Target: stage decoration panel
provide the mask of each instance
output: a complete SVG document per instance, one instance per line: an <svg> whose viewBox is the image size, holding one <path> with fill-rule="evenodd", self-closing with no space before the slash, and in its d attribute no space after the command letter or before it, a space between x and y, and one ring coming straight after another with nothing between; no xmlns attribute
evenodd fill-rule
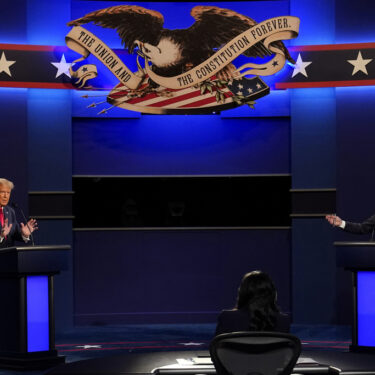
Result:
<svg viewBox="0 0 375 375"><path fill-rule="evenodd" d="M297 64L289 64L276 75L277 82L270 82L265 78L261 79L270 87L277 89L327 87L366 86L375 85L375 59L371 58L374 54L375 43L356 43L352 44L317 45L288 47L290 54ZM31 88L73 89L77 87L73 83L69 70L74 64L75 53L63 46L52 46L9 44L0 44L0 87ZM108 73L105 77L105 82L95 79L99 90L111 90L106 82L112 83L116 85L115 79L109 80ZM122 59L129 56L128 50L113 49L117 56ZM205 82L206 91L210 91L211 82Z"/></svg>
<svg viewBox="0 0 375 375"><path fill-rule="evenodd" d="M354 44L318 45L291 47L289 49L296 62L292 71L284 71L279 74L283 76L275 84L276 89L297 88L332 87L359 86L375 85L375 61L374 57L375 43L358 43Z"/></svg>
<svg viewBox="0 0 375 375"><path fill-rule="evenodd" d="M106 66L119 81L107 97L107 102L114 106L143 113L160 114L176 114L209 113L247 104L253 108L254 100L269 94L269 86L258 76L268 76L273 75L282 69L287 61L295 63L282 41L294 38L298 35L299 19L291 16L274 17L258 23L248 16L229 9L199 5L192 8L190 14L195 21L188 29L164 29L164 17L160 12L135 5L119 5L93 11L77 19L71 21L67 24L73 27L66 37L67 46L82 56L74 61L69 71L79 88L88 88L88 81L98 75L97 64L84 64L74 69L73 64L77 64L93 54L101 64ZM135 54L137 69L135 74L104 41L82 26L92 22L99 27L115 29L130 54ZM233 62L241 55L247 58L246 63L239 66ZM256 58L264 60L260 63L254 62ZM105 108L102 112L106 113L109 108Z"/></svg>
<svg viewBox="0 0 375 375"><path fill-rule="evenodd" d="M122 108L135 113L166 113L170 114L191 113L216 113L231 108L254 107L255 100L266 96L272 89L359 86L375 85L374 42L360 43L298 46L287 47L289 40L298 36L300 19L290 16L285 6L262 4L250 8L244 3L217 2L213 5L150 3L104 7L106 3L89 3L78 3L72 8L71 19L67 18L63 21L73 27L66 36L66 46L19 44L0 44L0 87L29 88L75 89L91 102L81 104L96 113L106 114L109 108Z"/></svg>
<svg viewBox="0 0 375 375"><path fill-rule="evenodd" d="M72 84L69 70L73 57L67 47L32 45L10 44L0 44L0 87L29 88L73 89L76 87Z"/></svg>

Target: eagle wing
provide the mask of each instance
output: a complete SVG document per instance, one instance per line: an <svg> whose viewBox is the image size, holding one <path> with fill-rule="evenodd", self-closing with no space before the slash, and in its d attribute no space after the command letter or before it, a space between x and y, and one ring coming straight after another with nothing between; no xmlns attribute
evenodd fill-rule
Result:
<svg viewBox="0 0 375 375"><path fill-rule="evenodd" d="M116 29L121 39L124 46L129 49L129 52L132 53L135 47L135 41L138 40L152 44L157 44L158 40L163 29L164 20L163 16L159 12L138 6L124 5L120 5L98 10L87 14L85 16L69 22L67 26L77 26L91 22L99 26Z"/></svg>
<svg viewBox="0 0 375 375"><path fill-rule="evenodd" d="M191 14L196 21L188 30L197 40L202 45L204 44L207 49L219 48L238 35L257 24L257 22L251 18L243 15L232 10L211 6L196 6L191 10ZM264 57L268 55L272 55L272 52L266 48L262 42L258 42L242 54L251 57ZM281 41L270 43L283 50L286 57L289 61L294 62L285 46Z"/></svg>

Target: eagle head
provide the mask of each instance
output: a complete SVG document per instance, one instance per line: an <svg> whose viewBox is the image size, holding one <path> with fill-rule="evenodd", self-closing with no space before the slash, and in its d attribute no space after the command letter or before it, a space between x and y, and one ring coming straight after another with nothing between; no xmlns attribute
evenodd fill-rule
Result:
<svg viewBox="0 0 375 375"><path fill-rule="evenodd" d="M182 53L182 46L175 41L169 37L162 37L159 41L159 43L155 46L149 43L136 40L134 43L138 46L139 50L138 52L141 56L146 57L158 68L164 68L171 67L180 63L183 58Z"/></svg>

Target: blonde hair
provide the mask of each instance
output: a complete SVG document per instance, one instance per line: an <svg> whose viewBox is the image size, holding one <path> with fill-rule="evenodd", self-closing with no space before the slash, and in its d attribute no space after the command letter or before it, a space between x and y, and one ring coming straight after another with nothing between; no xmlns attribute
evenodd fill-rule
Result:
<svg viewBox="0 0 375 375"><path fill-rule="evenodd" d="M12 190L13 190L14 186L13 182L10 181L4 178L0 178L0 185L6 186Z"/></svg>

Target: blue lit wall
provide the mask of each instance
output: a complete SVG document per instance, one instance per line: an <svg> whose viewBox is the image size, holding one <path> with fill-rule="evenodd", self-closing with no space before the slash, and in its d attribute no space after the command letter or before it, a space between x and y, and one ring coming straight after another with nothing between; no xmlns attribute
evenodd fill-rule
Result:
<svg viewBox="0 0 375 375"><path fill-rule="evenodd" d="M28 173L25 163L28 155L27 126L27 89L22 89L0 88L0 108L2 116L2 120L0 124L1 131L0 144L1 153L7 157L0 157L0 167L1 173L5 176L12 176L15 187L13 198L20 206L27 207Z"/></svg>
<svg viewBox="0 0 375 375"><path fill-rule="evenodd" d="M375 89L373 85L369 87L341 88L336 88L337 122L337 165L337 213L350 221L362 221L374 213L372 209L375 183L372 173L375 166L375 161L373 157L373 145L375 141L375 136L373 122ZM375 30L372 26L372 20L375 9L374 2L367 0L355 2L344 0L336 3L336 21L335 36L338 43L374 42L375 38ZM348 321L348 315L343 312L352 310L351 296L348 292L350 283L350 273L339 269L336 276L337 295L342 297L337 299L338 322ZM335 234L336 240L365 241L370 239L366 236L353 236L339 231ZM354 11L357 16L352 16Z"/></svg>
<svg viewBox="0 0 375 375"><path fill-rule="evenodd" d="M292 189L313 189L332 188L336 186L336 104L334 87L323 89L299 89L289 90L291 99L291 157ZM336 311L335 298L336 293L335 286L335 259L332 247L333 233L322 218L303 217L293 219L292 226L292 270L293 319L294 323L323 323L327 324L335 322ZM292 15L300 17L301 23L299 37L291 43L298 45L335 44L335 0L302 1L290 0L290 10Z"/></svg>
<svg viewBox="0 0 375 375"><path fill-rule="evenodd" d="M112 174L178 174L288 173L290 169L289 134L289 96L287 92L281 92L267 98L264 105L260 104L253 120L246 119L252 111L246 108L230 111L224 116L169 116L141 116L122 112L120 116L132 118L114 120L104 116L99 119L79 107L80 98L72 99L70 92L62 90L22 89L2 89L0 93L3 99L0 104L6 121L2 121L1 126L6 138L1 138L3 148L10 157L3 165L3 173L16 183L15 197L19 204L27 208L28 191L71 191L71 181L73 173ZM64 38L69 29L65 23L88 12L120 3L76 1L47 2L40 0L31 0L20 3L9 2L0 16L5 32L0 33L0 42L9 43L51 45L64 45ZM56 277L55 287L56 327L58 333L72 325L73 309L72 296L73 264L71 260L71 270ZM73 243L71 220L39 220L40 229L34 236L38 244ZM288 14L289 1L279 1L272 5L268 2L251 4L230 2L219 4L246 14L260 21L281 14ZM163 11L166 21L166 26L171 28L189 26L193 21L189 13L195 3L143 3L142 5ZM290 310L289 278L281 277L269 264L268 269L280 283L283 309ZM120 41L115 31L95 27L95 33L114 48L121 48ZM251 267L265 265L265 259L260 257L260 262L233 272L232 279L236 286L240 275ZM168 243L169 233L155 233L157 241L153 242L153 250ZM289 264L289 243L286 231L282 251L276 253ZM224 250L233 242L233 235L223 233L220 238ZM85 245L96 255L101 254L102 248L89 239ZM184 233L192 248L198 248L194 241L203 241L190 233ZM225 304L232 305L233 291L228 289ZM124 234L121 242L128 243L129 247L136 246L137 239L132 243L127 241L129 234ZM249 236L260 247L259 234L254 233ZM273 233L268 239L277 243L279 234ZM241 251L240 259L246 255L246 245ZM109 281L101 286L110 289L112 285ZM102 75L106 80L111 75L107 72ZM78 242L73 249L79 253ZM262 119L265 114L272 119ZM102 162L93 167L102 157ZM207 262L212 254L207 253ZM90 272L90 267L86 266L86 272ZM165 251L175 251L172 247ZM190 250L186 249L185 258ZM165 11L165 5L171 8ZM204 241L211 241L208 236ZM235 263L231 269L236 270Z"/></svg>
<svg viewBox="0 0 375 375"><path fill-rule="evenodd" d="M336 211L340 217L360 221L372 214L371 204L373 200L374 182L371 172L374 168L373 147L375 136L372 124L374 113L373 103L375 91L373 87L358 87L354 88L300 89L291 90L291 138L292 182L293 188L302 189L337 188ZM328 228L323 218L294 218L293 222L292 239L293 279L299 282L293 282L293 310L295 323L328 323L351 324L352 306L350 272L335 268L334 248L332 244L334 240L368 240ZM301 17L300 36L291 43L298 45L371 42L375 41L375 31L372 25L372 15L375 9L375 3L366 0L354 1L296 1L290 1L291 14Z"/></svg>
<svg viewBox="0 0 375 375"><path fill-rule="evenodd" d="M344 217L351 221L362 221L373 214L372 203L374 199L375 183L372 173L375 167L375 160L373 157L373 147L375 139L375 129L372 119L375 115L375 109L373 104L375 99L375 87L356 87L354 88L336 88L337 106L337 120L338 124L337 131L337 151L338 155L337 164L337 177L340 188L340 193L337 201L338 205L337 210ZM359 237L347 234L344 238L354 240Z"/></svg>
<svg viewBox="0 0 375 375"><path fill-rule="evenodd" d="M70 190L71 188L72 158L71 143L71 91L64 90L28 89L28 116L29 132L28 136L29 152L29 164L30 168L29 185L30 190L38 190L42 187L47 190ZM44 157L48 154L48 158Z"/></svg>
<svg viewBox="0 0 375 375"><path fill-rule="evenodd" d="M352 0L341 0L335 2L335 16L336 22L335 35L336 43L353 43L374 42L375 38L375 31L373 26L372 15L374 14L375 6L374 2L370 0L350 1Z"/></svg>
<svg viewBox="0 0 375 375"><path fill-rule="evenodd" d="M77 323L109 323L115 319L119 322L152 322L215 321L218 310L232 307L238 283L243 273L258 267L270 273L279 287L279 301L284 311L290 311L290 243L288 230L267 230L267 232L251 230L213 231L208 230L187 231L118 232L75 232L75 318ZM290 115L289 92L279 91L257 101L254 111L246 107L223 112L217 115L170 116L154 115L131 115L125 111L122 119L119 109L94 119L101 108L79 109L84 106L83 100L75 96L73 102L72 138L73 142L73 175L195 175L288 174L290 170ZM289 14L289 1L266 2L222 2L214 4L246 14L259 21L276 16ZM195 6L213 3L144 3L138 5L160 11L164 15L166 28L188 28L194 21L189 12ZM72 3L72 18L77 18L91 11L116 4L107 2L77 2ZM88 29L113 47L121 48L119 39L113 31L87 25ZM148 296L146 304L136 296L145 292ZM267 77L266 82L272 87L275 80ZM106 291L109 287L117 292L110 296ZM138 264L137 273L133 272L132 264ZM100 96L87 102L103 101ZM91 261L86 263L87 253L91 253ZM132 289L120 287L132 283ZM171 279L178 280L177 284L170 284ZM194 262L199 253L200 262ZM225 272L225 283L221 275ZM153 280L149 291L149 280Z"/></svg>
<svg viewBox="0 0 375 375"><path fill-rule="evenodd" d="M1 158L1 177L6 177L12 180L16 186L12 199L20 205L28 216L28 192L33 191L71 191L72 166L71 161L71 103L70 92L63 90L0 88L0 107L2 115L0 145L2 152L6 157ZM52 45L65 45L65 35L69 29L65 24L70 17L71 0L57 2L40 0L10 1L5 0L0 13L0 20L2 27L0 33L0 43ZM72 325L73 308L72 303L72 271L68 271L56 277L55 284L56 332L61 332ZM35 243L40 244L72 244L72 225L63 220L39 220L39 231L34 233ZM0 80L5 73L1 72ZM24 221L20 215L19 220Z"/></svg>
<svg viewBox="0 0 375 375"><path fill-rule="evenodd" d="M28 191L70 190L72 174L143 174L292 173L292 188L337 188L337 214L357 221L373 213L370 206L373 200L374 182L371 173L375 165L372 157L375 138L373 128L375 90L369 88L314 89L281 91L259 101L259 111L253 112L245 107L214 116L144 116L124 113L100 118L80 107L79 99L67 91L30 89L0 89L0 107L2 115L0 145L5 158L0 160L2 173L15 182L14 199L27 210ZM321 218L294 219L291 240L285 239L279 258L274 259L275 264L286 254L285 268L277 271L263 259L260 263L252 264L244 247L238 260L245 259L249 268L266 265L283 288L283 308L293 307L294 323L350 323L350 306L341 304L351 298L347 285L347 274L335 269L332 243L337 232L331 230ZM290 14L301 18L300 36L291 45L336 43L374 42L373 16L374 5L372 0L305 0L284 1L228 2L219 4L248 15L258 21L283 14ZM68 28L65 23L92 10L124 3L117 2L79 1L9 0L2 4L0 43L63 45ZM71 325L73 320L73 259L71 270L56 278L56 299L57 331ZM193 20L189 15L190 8L199 3L168 3L154 2L141 5L161 11L169 28L189 26ZM73 243L71 221L42 220L36 237L37 243ZM88 248L99 258L102 249L89 239L77 235L75 249L80 270L85 275L90 275L90 267L81 260ZM95 33L114 48L121 48L120 40L114 30L95 28ZM254 234L245 240L257 249L271 251L271 247ZM156 247L168 244L169 233L155 233ZM223 249L231 247L232 235L221 234ZM232 291L228 289L226 297L220 303L229 304ZM85 290L87 279L76 287L80 291ZM107 290L110 286L111 280L100 286ZM133 238L132 246L137 247L139 238ZM286 272L287 284L280 281ZM194 247L194 234L188 240ZM287 292L290 285L293 304ZM242 268L234 268L235 272L243 272ZM273 241L280 235L273 232ZM105 80L111 75L103 72ZM165 6L171 7L167 13Z"/></svg>
<svg viewBox="0 0 375 375"><path fill-rule="evenodd" d="M289 118L250 119L246 118L223 119L219 116L161 116L143 116L139 119L104 119L93 124L91 119L75 119L73 126L73 174L78 175L145 175L254 174L289 173Z"/></svg>
<svg viewBox="0 0 375 375"><path fill-rule="evenodd" d="M0 16L1 18L2 28L0 34L0 43L9 43L22 44L27 43L27 6L28 0L20 0L16 2L11 0L7 0L2 3L2 11Z"/></svg>
<svg viewBox="0 0 375 375"><path fill-rule="evenodd" d="M291 117L292 143L291 147L292 159L293 188L315 188L334 187L336 180L335 172L336 162L336 149L335 145L336 139L336 111L335 88L321 88L311 89L305 89L291 90Z"/></svg>
<svg viewBox="0 0 375 375"><path fill-rule="evenodd" d="M290 14L301 19L299 34L298 38L291 41L291 44L296 45L308 45L331 44L336 43L335 36L335 4L337 3L341 4L341 1L337 2L334 0L306 0L304 1L290 0ZM342 8L344 14L346 9Z"/></svg>
<svg viewBox="0 0 375 375"><path fill-rule="evenodd" d="M75 232L76 249L74 262L75 272L75 321L80 324L131 323L176 323L215 322L218 311L224 308L230 309L234 306L237 289L243 274L254 269L261 269L270 274L279 289L278 301L283 311L288 311L290 303L289 249L290 245L289 232L285 230L266 231L262 230L192 230L188 231L170 231L166 233L159 231L127 231L126 236L120 231L90 232ZM102 251L94 251L98 247Z"/></svg>
<svg viewBox="0 0 375 375"><path fill-rule="evenodd" d="M336 181L336 113L335 89L331 88L323 89L305 89L291 90L291 153L292 187L296 189L306 189L329 188L335 187ZM322 218L305 218L294 218L292 223L293 279L299 281L293 283L293 304L294 322L299 323L332 323L335 315L335 254L332 250L333 232Z"/></svg>

